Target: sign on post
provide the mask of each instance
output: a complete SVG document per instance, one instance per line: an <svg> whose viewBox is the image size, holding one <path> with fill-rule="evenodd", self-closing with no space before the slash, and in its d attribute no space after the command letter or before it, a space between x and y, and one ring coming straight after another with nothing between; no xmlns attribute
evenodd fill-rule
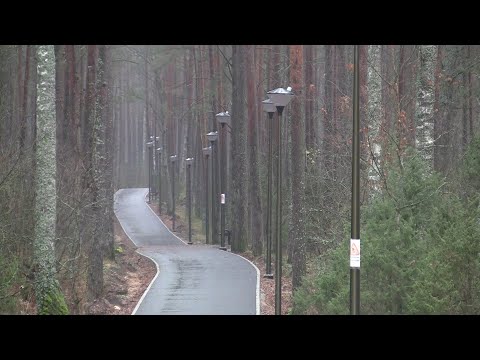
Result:
<svg viewBox="0 0 480 360"><path fill-rule="evenodd" d="M360 268L360 239L351 239L350 244L350 267L353 268Z"/></svg>

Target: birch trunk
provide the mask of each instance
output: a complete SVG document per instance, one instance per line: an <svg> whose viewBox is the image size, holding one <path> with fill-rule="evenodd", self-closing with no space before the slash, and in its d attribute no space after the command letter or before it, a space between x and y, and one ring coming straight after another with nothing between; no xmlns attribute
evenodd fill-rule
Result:
<svg viewBox="0 0 480 360"><path fill-rule="evenodd" d="M54 244L55 238L56 210L56 139L55 96L55 67L53 46L39 46L38 51L38 78L39 76L37 99L38 114L37 123L37 137L36 141L37 147L36 157L37 163L36 186L34 256L35 265L35 290L37 310L37 314L67 314L68 310L56 276Z"/></svg>

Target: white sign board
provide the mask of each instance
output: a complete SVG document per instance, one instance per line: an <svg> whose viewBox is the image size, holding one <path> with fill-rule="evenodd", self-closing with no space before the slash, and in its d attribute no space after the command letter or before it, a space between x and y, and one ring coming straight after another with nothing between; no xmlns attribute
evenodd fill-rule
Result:
<svg viewBox="0 0 480 360"><path fill-rule="evenodd" d="M351 239L350 244L350 267L353 268L360 268L360 239Z"/></svg>

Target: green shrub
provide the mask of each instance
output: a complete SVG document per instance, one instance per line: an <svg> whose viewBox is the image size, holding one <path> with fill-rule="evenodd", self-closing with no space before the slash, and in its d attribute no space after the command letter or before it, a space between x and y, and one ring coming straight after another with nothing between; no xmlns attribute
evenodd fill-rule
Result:
<svg viewBox="0 0 480 360"><path fill-rule="evenodd" d="M14 294L14 286L17 280L18 276L18 265L17 261L13 258L4 256L5 254L0 253L0 314L12 314L16 313L16 302L17 298Z"/></svg>
<svg viewBox="0 0 480 360"><path fill-rule="evenodd" d="M369 206L362 209L361 250L361 313L366 314L463 314L480 313L480 300L476 295L480 289L479 276L480 227L478 202L474 196L463 202L458 195L449 192L441 177L432 172L414 151L410 151L401 166L392 166L388 172L387 189L375 197ZM318 259L316 274L306 279L303 285L294 295L293 314L349 314L349 290L348 233L345 234L345 242ZM476 176L480 179L480 167ZM465 172L473 177L473 171Z"/></svg>

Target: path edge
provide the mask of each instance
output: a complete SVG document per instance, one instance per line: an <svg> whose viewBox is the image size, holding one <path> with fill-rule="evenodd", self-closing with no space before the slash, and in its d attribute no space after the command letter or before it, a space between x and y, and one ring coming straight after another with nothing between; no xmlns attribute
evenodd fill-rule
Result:
<svg viewBox="0 0 480 360"><path fill-rule="evenodd" d="M138 246L129 235L124 228L121 222L117 216L115 212L114 212L117 219L123 231L132 243L137 247L136 252L142 256L147 258L149 259L155 264L156 268L156 273L154 277L140 298L131 315L135 315L146 295L157 278L160 272L159 269L159 265L154 259L149 256L138 251ZM114 195L114 202L117 195L118 193L124 189L119 189Z"/></svg>
<svg viewBox="0 0 480 360"><path fill-rule="evenodd" d="M252 265L256 271L257 275L256 284L256 315L260 315L260 272L257 266L252 262L246 258L238 254L234 253L230 251L231 252L227 252L228 254L232 254L237 256L243 259ZM158 215L151 208L147 202L146 197L148 194L148 189L146 189L145 200L146 205L159 220L170 233L185 244L187 244L187 243L176 235L166 226Z"/></svg>
<svg viewBox="0 0 480 360"><path fill-rule="evenodd" d="M257 273L256 290L256 315L261 315L260 310L260 272L257 266L252 262L248 259L240 255L233 252L227 252L230 254L235 255L243 259L249 263L253 266Z"/></svg>
<svg viewBox="0 0 480 360"><path fill-rule="evenodd" d="M181 241L184 245L188 245L187 242L186 242L179 237L170 230L161 219L150 206L146 198L148 194L148 188L145 188L146 192L144 196L144 200L146 205L151 212L156 216L164 227L176 238Z"/></svg>

